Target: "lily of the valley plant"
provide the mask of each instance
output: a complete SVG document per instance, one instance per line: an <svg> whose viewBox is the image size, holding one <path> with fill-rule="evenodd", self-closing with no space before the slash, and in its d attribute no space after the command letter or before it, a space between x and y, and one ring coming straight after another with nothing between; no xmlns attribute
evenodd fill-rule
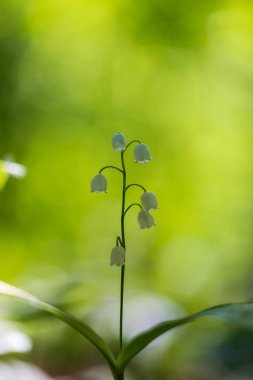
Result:
<svg viewBox="0 0 253 380"><path fill-rule="evenodd" d="M92 180L90 185L92 192L103 193L107 192L107 180L104 174L105 170L110 169L117 170L122 178L120 223L121 227L120 233L116 237L116 242L111 251L110 260L110 264L120 268L120 273L121 279L120 284L119 316L120 314L119 331L119 354L115 356L106 342L89 326L81 320L72 315L38 299L34 296L24 291L6 283L0 281L0 294L21 300L50 314L66 323L85 337L89 342L95 346L105 359L111 371L114 380L124 380L125 369L131 360L156 338L174 328L191 322L201 317L210 316L222 318L244 326L244 327L253 328L253 303L243 303L225 304L211 307L180 319L164 321L137 335L128 342L123 342L124 280L127 257L125 229L125 218L129 210L133 207L139 208L137 218L140 228L144 229L149 228L155 225L154 218L150 211L158 208L158 204L156 196L139 183L127 183L127 174L125 162L125 153L130 147L134 147L133 152L136 163L148 163L152 159L147 145L138 140L134 140L127 143L123 133L117 132L112 139L112 145L114 150L120 154L120 166L109 165L102 168ZM128 191L131 187L135 187L141 190L140 200L134 203L128 205L126 196ZM7 171L17 169L17 167L7 168ZM0 173L1 171L1 160L0 162Z"/></svg>
<svg viewBox="0 0 253 380"><path fill-rule="evenodd" d="M125 162L125 153L129 147L135 144L134 151L134 155L136 163L146 163L152 160L148 147L145 144L138 140L133 140L127 144L125 137L121 132L117 132L112 139L112 145L114 150L120 153L120 159L121 163L120 167L111 165L101 168L98 174L91 180L91 192L95 192L99 193L103 192L107 192L107 178L102 174L105 170L110 169L118 171L122 177L121 206L121 213L120 217L121 223L121 229L120 234L116 238L116 245L112 248L110 260L110 264L122 267L121 268L121 278L120 301L120 315L119 338L119 342L120 350L122 350L123 340L123 314L124 292L125 265L126 255L125 216L134 205L140 208L137 218L141 229L149 228L155 225L154 219L150 212L150 210L158 208L158 202L156 196L151 192L147 192L142 184L134 183L127 184L127 172ZM129 205L126 204L126 197L128 190L132 187L138 187L142 192L139 202L133 203Z"/></svg>

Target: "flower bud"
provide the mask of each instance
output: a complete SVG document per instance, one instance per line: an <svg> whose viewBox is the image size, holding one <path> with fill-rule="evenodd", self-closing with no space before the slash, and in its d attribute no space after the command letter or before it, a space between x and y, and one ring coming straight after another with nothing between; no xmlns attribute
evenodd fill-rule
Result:
<svg viewBox="0 0 253 380"><path fill-rule="evenodd" d="M152 209L157 209L158 207L158 202L156 196L151 192L144 192L141 197L141 202L143 206L144 209L148 211Z"/></svg>
<svg viewBox="0 0 253 380"><path fill-rule="evenodd" d="M143 209L139 212L138 217L138 221L141 229L149 228L155 225L154 219L152 215L146 210Z"/></svg>
<svg viewBox="0 0 253 380"><path fill-rule="evenodd" d="M125 249L121 246L117 246L113 248L111 252L110 263L110 265L123 266L125 262Z"/></svg>
<svg viewBox="0 0 253 380"><path fill-rule="evenodd" d="M147 148L146 144L140 143L142 144L138 144L134 149L135 162L140 163L146 163L151 160L152 160L152 157L150 155L148 147Z"/></svg>
<svg viewBox="0 0 253 380"><path fill-rule="evenodd" d="M113 136L112 141L112 145L114 150L117 151L121 151L125 149L126 147L126 140L124 136L121 132L118 132Z"/></svg>
<svg viewBox="0 0 253 380"><path fill-rule="evenodd" d="M92 180L90 184L91 192L101 193L102 192L107 192L107 181L105 176L101 174L97 174Z"/></svg>

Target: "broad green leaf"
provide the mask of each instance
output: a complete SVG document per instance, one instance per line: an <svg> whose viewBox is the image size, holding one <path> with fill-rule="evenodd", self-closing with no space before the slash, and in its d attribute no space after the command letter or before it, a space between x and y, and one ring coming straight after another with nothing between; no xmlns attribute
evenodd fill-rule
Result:
<svg viewBox="0 0 253 380"><path fill-rule="evenodd" d="M119 371L123 371L129 361L133 358L151 342L161 335L176 327L189 323L201 317L216 317L228 320L234 323L247 328L253 328L253 303L247 303L243 304L227 304L215 306L204 310L187 317L181 319L162 322L147 330L139 334L135 337L127 344L119 355L117 363Z"/></svg>
<svg viewBox="0 0 253 380"><path fill-rule="evenodd" d="M116 365L114 355L104 341L96 332L83 322L77 318L51 305L41 301L34 296L20 289L0 281L0 295L10 296L23 301L30 305L50 314L64 322L83 335L89 342L93 344L104 357L108 363L110 367L113 374L117 373L116 369Z"/></svg>

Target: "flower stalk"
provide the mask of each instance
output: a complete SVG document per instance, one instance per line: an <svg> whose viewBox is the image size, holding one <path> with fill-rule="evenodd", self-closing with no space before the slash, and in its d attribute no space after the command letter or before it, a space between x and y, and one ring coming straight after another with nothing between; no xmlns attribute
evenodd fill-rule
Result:
<svg viewBox="0 0 253 380"><path fill-rule="evenodd" d="M141 228L149 228L155 224L152 216L149 212L150 209L157 209L157 200L153 193L146 191L145 187L137 183L132 183L127 185L127 175L124 157L126 150L133 144L137 144L134 150L135 163L146 163L152 159L147 146L138 140L133 140L127 144L124 136L119 131L112 137L112 145L114 150L120 153L121 167L111 166L113 165L104 166L93 179L91 182L91 191L96 192L107 192L107 181L102 172L107 169L114 169L122 174L121 208L120 223L120 236L116 236L116 246L111 250L110 264L121 268L120 283L119 337L119 351L122 352L124 344L123 343L123 332L124 300L125 276L126 243L125 232L125 217L128 211L134 206L138 206L140 209L137 219ZM143 192L140 200L141 203L134 202L127 206L126 205L126 196L127 190L131 187L139 187ZM124 380L124 369L115 374L114 375L116 380Z"/></svg>
<svg viewBox="0 0 253 380"><path fill-rule="evenodd" d="M123 179L122 184L122 195L121 216L121 240L122 246L125 250L126 252L125 231L125 209L126 187L126 172L124 158L124 152L122 149L121 153L122 175ZM120 292L120 313L119 334L119 343L120 351L122 350L123 344L123 317L124 297L125 267L125 263L121 268Z"/></svg>

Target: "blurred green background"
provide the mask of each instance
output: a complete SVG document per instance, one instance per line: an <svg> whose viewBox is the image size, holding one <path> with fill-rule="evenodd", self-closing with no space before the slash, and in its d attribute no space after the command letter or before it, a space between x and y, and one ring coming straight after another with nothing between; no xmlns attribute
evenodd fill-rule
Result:
<svg viewBox="0 0 253 380"><path fill-rule="evenodd" d="M139 182L158 197L160 209L153 213L158 227L140 231L136 218L137 210L133 209L127 217L126 327L126 336L132 336L131 326L143 326L152 322L179 316L219 303L248 301L252 299L253 240L252 236L253 210L252 186L253 182L252 130L253 114L253 2L249 0L180 0L151 0L147 1L107 0L70 1L66 0L4 0L0 5L0 159L10 156L29 170L23 181L11 177L0 194L0 279L23 288L85 319L107 339L117 351L119 269L109 266L109 256L119 230L120 194L121 181L118 173L107 171L109 194L90 194L89 182L103 165L119 165L120 157L111 147L111 138L116 131L121 131L129 141L138 138L148 145L154 160L146 165L135 165L131 150L126 154L129 182ZM132 362L128 379L163 380L253 379L253 335L213 321L202 321L171 334L148 348ZM101 358L86 342L61 324L12 301L1 300L0 315L3 326L6 320L19 321L18 329L33 341L33 348L15 354L15 349L3 350L0 368L0 379L7 379L3 368L13 374L18 363L31 363L55 379L106 379ZM140 189L130 189L128 201L138 201ZM29 366L35 379L40 379L34 368Z"/></svg>

